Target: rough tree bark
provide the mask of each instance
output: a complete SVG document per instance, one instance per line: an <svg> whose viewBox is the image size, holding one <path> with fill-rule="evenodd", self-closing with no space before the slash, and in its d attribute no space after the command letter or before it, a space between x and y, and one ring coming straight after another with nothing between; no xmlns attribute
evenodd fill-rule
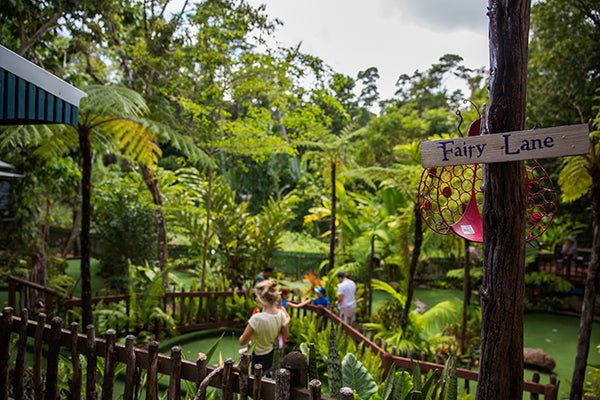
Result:
<svg viewBox="0 0 600 400"><path fill-rule="evenodd" d="M335 264L336 238L336 160L334 157L331 161L331 183L332 187L331 194L331 210L330 233L329 260L329 272L334 268Z"/></svg>
<svg viewBox="0 0 600 400"><path fill-rule="evenodd" d="M73 219L71 231L69 238L62 250L63 257L65 257L69 254L78 255L80 252L80 246L78 238L80 237L81 221L81 182L79 182L77 186L76 193L73 204Z"/></svg>
<svg viewBox="0 0 600 400"><path fill-rule="evenodd" d="M481 357L476 398L480 400L522 399L523 381L523 329L525 230L526 193L524 185L523 162L507 162L483 165L483 195L484 278L481 290L482 319ZM490 99L486 121L486 131L491 134L524 129L525 123L530 0L489 0L488 4L491 78L489 88Z"/></svg>
<svg viewBox="0 0 600 400"><path fill-rule="evenodd" d="M169 282L168 273L165 272L168 261L167 232L163 209L163 204L162 195L156 173L149 168L144 163L139 163L144 181L152 196L153 202L155 206L155 217L157 233L157 256L160 269L163 275L163 286L168 289Z"/></svg>
<svg viewBox="0 0 600 400"><path fill-rule="evenodd" d="M207 174L207 190L206 213L205 232L203 242L202 264L201 283L201 290L205 290L206 275L207 269L208 257L210 238L210 234L211 224L210 224L212 208L212 195L213 175L213 171L211 167L208 167Z"/></svg>
<svg viewBox="0 0 600 400"><path fill-rule="evenodd" d="M414 246L412 254L408 277L407 292L406 302L404 306L400 322L402 330L405 330L408 323L408 318L414 292L414 278L418 261L420 255L423 236L422 221L422 215L418 203L415 203L414 208L415 227L414 236Z"/></svg>
<svg viewBox="0 0 600 400"><path fill-rule="evenodd" d="M569 399L578 400L582 399L583 393L583 387L590 344L590 339L592 327L596 294L599 282L599 276L598 272L600 265L600 162L593 146L589 166L590 174L592 178L591 193L593 216L593 227L594 231L593 236L592 249L585 286L584 296L580 320L580 327L577 345L577 351L572 379L571 389Z"/></svg>
<svg viewBox="0 0 600 400"><path fill-rule="evenodd" d="M81 246L81 258L80 262L81 284L82 312L83 326L86 327L93 322L91 302L92 293L91 288L91 274L90 265L91 251L90 234L91 212L91 187L92 155L91 146L89 138L89 130L79 127L79 143L81 155L82 170L81 191L82 200L81 207L81 236L80 240Z"/></svg>

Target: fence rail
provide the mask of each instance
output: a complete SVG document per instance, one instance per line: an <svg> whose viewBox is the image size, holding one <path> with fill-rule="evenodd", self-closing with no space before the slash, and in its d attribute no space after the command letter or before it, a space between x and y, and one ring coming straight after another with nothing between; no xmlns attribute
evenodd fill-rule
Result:
<svg viewBox="0 0 600 400"><path fill-rule="evenodd" d="M212 327L231 326L235 325L231 312L227 308L227 298L234 296L233 292L214 292L182 291L166 293L162 300L165 309L170 311L180 331L185 332ZM433 363L422 360L415 360L410 354L406 357L399 355L393 346L388 352L388 345L378 340L373 340L372 334L344 322L330 309L309 304L300 309L296 309L297 315L301 313L312 312L325 317L328 321L341 327L342 330L361 346L363 352L367 349L380 357L385 375L392 365L405 370L411 370L416 362L419 366L422 372L433 370L440 374L445 366L440 362ZM537 400L541 394L545 400L556 400L558 393L558 386L555 375L550 376L550 381L546 384L539 383L539 373L534 373L531 381L525 380L523 384L524 391L531 393L531 400ZM17 294L22 287L33 288L39 291L46 298L59 295L51 289L19 278L9 277L9 307L15 307ZM457 368L457 377L464 380L464 385L467 392L471 381L478 382L478 372L470 369ZM130 300L128 295L113 295L93 298L93 302L97 303L101 301L106 303L125 301L128 306ZM73 298L61 301L63 305L71 307L78 306L82 303L80 299ZM51 299L49 304L57 304L56 299Z"/></svg>
<svg viewBox="0 0 600 400"><path fill-rule="evenodd" d="M135 393L143 382L137 368L146 371L144 391L147 399L154 400L160 398L159 374L169 376L168 389L163 389L169 399L180 399L182 395L181 381L186 380L196 385L196 399L202 399L208 386L221 389L225 400L233 399L233 393L240 393L243 400L251 394L253 399L277 400L288 400L330 399L324 396L310 397L314 386L320 386L320 382L311 382L311 391L303 387L291 387L291 372L282 368L276 372L276 381L262 377L262 367L256 366L253 376L248 374L249 356L244 354L236 367L229 358L222 367L208 366L205 358L194 362L181 359L181 349L174 345L169 356L158 353L159 344L155 341L150 342L147 349L135 348L133 335L127 336L125 344L116 343L116 332L109 328L104 338L96 338L93 325L88 326L85 334L79 332L77 323L72 323L69 330L63 329L61 317L54 317L48 326L45 313L39 314L37 322L29 320L26 308L19 317L13 316L12 308L6 307L0 319L0 400L11 398L18 399L31 398L24 383L25 357L27 338L34 338L33 382L30 390L35 398L58 399L58 376L59 354L62 348L70 352L73 372L68 381L68 399L80 399L83 390L87 399L98 399L97 387L101 386L101 399L112 399L114 394L115 371L117 364L125 364L125 385L123 391L123 399L133 399ZM16 360L11 372L10 349L11 333L18 335ZM102 382L97 382L96 369L98 358L104 358L104 372ZM47 343L46 368L42 368L42 346ZM86 373L84 374L79 359L79 354L86 358ZM45 380L42 373L45 369Z"/></svg>

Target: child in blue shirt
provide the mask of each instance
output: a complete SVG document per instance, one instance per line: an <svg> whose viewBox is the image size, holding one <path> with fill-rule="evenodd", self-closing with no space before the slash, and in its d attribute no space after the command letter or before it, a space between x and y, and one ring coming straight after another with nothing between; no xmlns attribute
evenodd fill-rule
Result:
<svg viewBox="0 0 600 400"><path fill-rule="evenodd" d="M328 298L325 295L325 288L321 287L317 287L319 288L315 288L315 292L316 292L318 297L314 300L313 304L318 306L319 305L324 306L322 307L328 308L330 302Z"/></svg>

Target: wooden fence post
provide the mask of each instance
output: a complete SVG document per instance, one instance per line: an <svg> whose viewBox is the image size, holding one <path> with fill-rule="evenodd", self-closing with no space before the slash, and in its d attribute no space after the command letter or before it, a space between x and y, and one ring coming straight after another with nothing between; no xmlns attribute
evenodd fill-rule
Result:
<svg viewBox="0 0 600 400"><path fill-rule="evenodd" d="M47 318L45 313L39 313L38 315L37 324L35 332L34 343L34 351L33 374L33 384L34 400L41 400L43 393L43 386L41 372L42 344L43 346L43 335L45 327L46 319Z"/></svg>
<svg viewBox="0 0 600 400"><path fill-rule="evenodd" d="M239 382L240 400L246 400L248 395L248 377L249 373L250 355L245 352L241 356L240 362L238 364Z"/></svg>
<svg viewBox="0 0 600 400"><path fill-rule="evenodd" d="M126 364L126 369L125 386L123 394L123 400L133 400L134 396L135 377L136 371L136 356L134 346L135 336L131 335L127 335L125 344Z"/></svg>
<svg viewBox="0 0 600 400"><path fill-rule="evenodd" d="M196 383L196 392L198 392L200 385L207 375L207 362L206 355L201 353L198 356L196 363L197 368L198 372L198 377Z"/></svg>
<svg viewBox="0 0 600 400"><path fill-rule="evenodd" d="M21 324L18 332L19 338L17 346L17 355L15 367L13 374L13 396L15 400L22 400L24 396L23 380L27 337L28 311L25 307L20 314Z"/></svg>
<svg viewBox="0 0 600 400"><path fill-rule="evenodd" d="M148 363L147 376L146 399L149 400L158 400L158 386L157 382L158 360L158 342L152 340L148 345Z"/></svg>
<svg viewBox="0 0 600 400"><path fill-rule="evenodd" d="M16 282L11 279L9 276L8 281L8 306L13 308L14 310L16 307L16 296L17 286Z"/></svg>
<svg viewBox="0 0 600 400"><path fill-rule="evenodd" d="M59 317L54 317L51 322L51 327L48 348L45 390L45 400L53 400L57 399L58 367L60 347L62 323L62 319Z"/></svg>
<svg viewBox="0 0 600 400"><path fill-rule="evenodd" d="M310 400L321 400L321 382L316 379L312 379L309 384L310 390Z"/></svg>
<svg viewBox="0 0 600 400"><path fill-rule="evenodd" d="M467 394L470 393L470 383L469 379L465 379L464 382L464 390ZM467 370L471 370L472 366L472 359L469 359L468 364L467 362L466 368Z"/></svg>
<svg viewBox="0 0 600 400"><path fill-rule="evenodd" d="M552 374L551 376L550 374L550 385L553 385L553 387L549 392L549 393L544 395L544 400L556 400L558 395L559 383L557 380L556 375Z"/></svg>
<svg viewBox="0 0 600 400"><path fill-rule="evenodd" d="M87 351L86 355L87 360L86 373L86 400L97 400L96 377L96 362L97 358L96 351L96 347L95 330L94 325L90 324L86 326L87 344Z"/></svg>
<svg viewBox="0 0 600 400"><path fill-rule="evenodd" d="M353 400L354 398L354 393L352 389L347 387L344 387L340 389L340 400Z"/></svg>
<svg viewBox="0 0 600 400"><path fill-rule="evenodd" d="M169 400L180 400L180 392L181 360L181 348L177 346L171 347L171 361L172 369L170 377L168 395Z"/></svg>
<svg viewBox="0 0 600 400"><path fill-rule="evenodd" d="M532 382L537 383L541 382L540 381L540 375L538 371L535 371L533 374L532 378ZM539 395L536 393L531 393L530 398L532 400L539 400Z"/></svg>
<svg viewBox="0 0 600 400"><path fill-rule="evenodd" d="M254 366L254 370L253 393L253 400L259 400L261 399L262 381L263 372L262 365L260 364L255 364Z"/></svg>
<svg viewBox="0 0 600 400"><path fill-rule="evenodd" d="M233 372L233 361L231 358L227 358L224 363L223 373L221 381L222 395L222 400L233 400L233 388L234 382L232 378Z"/></svg>
<svg viewBox="0 0 600 400"><path fill-rule="evenodd" d="M10 349L9 345L10 341L11 327L13 320L13 307L5 307L0 320L0 359L7 361L0 363L0 400L4 400L8 399L9 389L8 371L10 362Z"/></svg>
<svg viewBox="0 0 600 400"><path fill-rule="evenodd" d="M81 368L79 357L78 340L78 322L72 322L70 326L71 338L71 358L73 369L72 376L69 380L69 385L71 394L70 396L71 400L79 400L81 396L82 379Z"/></svg>
<svg viewBox="0 0 600 400"><path fill-rule="evenodd" d="M104 374L102 388L102 400L112 400L113 396L115 376L116 356L115 351L116 331L112 329L108 329L106 333L106 350L105 357Z"/></svg>
<svg viewBox="0 0 600 400"><path fill-rule="evenodd" d="M291 390L290 383L291 375L288 369L280 368L282 369L277 370L276 377L275 400L290 400L290 391Z"/></svg>
<svg viewBox="0 0 600 400"><path fill-rule="evenodd" d="M185 311L185 288L182 288L179 304L179 326L182 326L184 321ZM172 319L177 320L174 314Z"/></svg>

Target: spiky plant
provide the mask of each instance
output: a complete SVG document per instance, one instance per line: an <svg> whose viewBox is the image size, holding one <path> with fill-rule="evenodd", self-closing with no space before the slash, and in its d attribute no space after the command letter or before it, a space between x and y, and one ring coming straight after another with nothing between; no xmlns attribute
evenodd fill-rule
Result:
<svg viewBox="0 0 600 400"><path fill-rule="evenodd" d="M334 327L331 327L330 332L329 345L329 349L327 365L327 370L328 374L329 384L330 393L335 396L339 393L342 386L342 381L341 362L338 351L338 345L337 336Z"/></svg>

